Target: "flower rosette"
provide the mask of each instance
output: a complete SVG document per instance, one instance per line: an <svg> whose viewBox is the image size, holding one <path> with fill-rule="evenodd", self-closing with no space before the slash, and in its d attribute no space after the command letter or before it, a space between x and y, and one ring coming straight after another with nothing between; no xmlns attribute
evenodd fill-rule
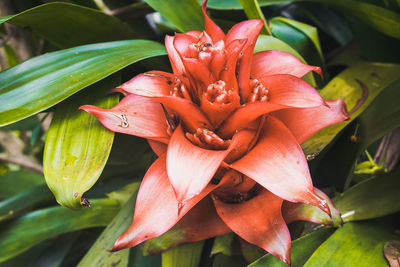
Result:
<svg viewBox="0 0 400 267"><path fill-rule="evenodd" d="M152 71L138 75L115 89L125 95L121 102L110 109L102 109L94 106L86 105L80 108L97 117L103 125L112 131L146 138L154 151L159 157L147 171L139 190L132 224L122 234L115 243L113 251L134 246L144 241L161 235L176 225L186 231L180 242L198 241L233 231L243 239L262 248L286 262L290 262L290 236L286 223L299 219L323 223L319 220L295 213L298 206L304 204L313 205L330 215L329 198L313 187L306 159L300 144L320 129L348 118L345 105L341 100L325 101L312 86L300 78L312 71L321 74L321 68L304 64L292 55L277 51L265 51L253 54L255 44L263 24L263 20L249 20L236 24L226 34L206 15L206 1L202 5L206 30L181 33L165 37L165 44L174 74L158 71Z"/></svg>

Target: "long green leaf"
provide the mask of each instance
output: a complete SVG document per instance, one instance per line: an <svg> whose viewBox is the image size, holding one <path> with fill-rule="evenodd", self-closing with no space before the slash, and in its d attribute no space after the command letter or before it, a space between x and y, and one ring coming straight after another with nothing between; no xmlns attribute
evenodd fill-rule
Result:
<svg viewBox="0 0 400 267"><path fill-rule="evenodd" d="M400 187L400 170L399 168L389 173L380 175L362 182L354 186L340 195L334 198L334 202L336 206L341 212L343 221L346 222L348 221L363 220L369 219L391 214L400 210L400 195L398 191Z"/></svg>
<svg viewBox="0 0 400 267"><path fill-rule="evenodd" d="M67 48L75 46L97 42L114 41L124 39L129 39L137 37L132 29L126 24L114 17L105 14L97 10L67 3L49 3L26 10L18 14L0 18L0 24L6 22L14 24L21 27L29 27L35 33L60 48Z"/></svg>
<svg viewBox="0 0 400 267"><path fill-rule="evenodd" d="M240 4L241 4L245 12L247 17L250 19L261 19L264 21L264 25L262 29L261 30L261 34L269 35L273 35L272 34L267 24L267 22L261 10L257 0L240 0Z"/></svg>
<svg viewBox="0 0 400 267"><path fill-rule="evenodd" d="M106 91L120 84L119 75L115 74L95 84L83 92L69 99L57 107L51 124L47 134L46 142L44 152L43 169L47 184L55 196L58 203L64 206L75 209L81 207L81 197L98 179L104 167L110 152L114 137L114 133L108 130L93 116L78 109L80 105L91 104L105 108L110 108L118 103L118 96L105 96Z"/></svg>
<svg viewBox="0 0 400 267"><path fill-rule="evenodd" d="M25 192L45 183L44 177L36 173L24 171L10 171L0 177L0 200L6 199L18 194Z"/></svg>
<svg viewBox="0 0 400 267"><path fill-rule="evenodd" d="M205 241L201 241L199 242L189 243L180 245L167 251L162 254L162 267L178 267L182 266L193 267L199 267L200 260L203 246Z"/></svg>
<svg viewBox="0 0 400 267"><path fill-rule="evenodd" d="M347 223L326 240L313 254L304 266L309 267L329 266L333 267L354 266L388 266L383 254L384 242L394 239L399 239L399 237L394 235L386 228L374 223L366 222L358 222L356 223Z"/></svg>
<svg viewBox="0 0 400 267"><path fill-rule="evenodd" d="M317 2L339 9L337 10L348 12L350 15L355 17L367 24L371 27L388 35L396 38L400 38L400 15L387 9L374 5L360 1L354 0L259 0L260 6L270 5L287 2L306 1L313 2ZM240 0L210 0L208 5L210 8L223 9L241 9Z"/></svg>
<svg viewBox="0 0 400 267"><path fill-rule="evenodd" d="M136 197L136 193L135 192L130 199L125 199L126 203L115 217L99 237L87 253L78 264L78 267L87 267L94 266L92 267L103 266L113 266L117 264L122 267L127 266L129 257L129 251L127 249L112 253L106 250L111 248L115 241L122 232L128 227L132 220ZM135 183L132 189L137 193L139 187L139 183Z"/></svg>
<svg viewBox="0 0 400 267"><path fill-rule="evenodd" d="M120 208L119 202L111 199L100 199L93 200L91 208L86 208L78 211L74 211L61 207L56 207L43 209L32 212L3 227L0 232L0 263L23 252L41 241L63 233L70 232L86 228L104 226L110 222Z"/></svg>
<svg viewBox="0 0 400 267"><path fill-rule="evenodd" d="M33 188L34 189L27 190L12 197L0 202L0 222L11 219L39 205L53 201L53 197L47 186L43 185L38 186Z"/></svg>
<svg viewBox="0 0 400 267"><path fill-rule="evenodd" d="M321 96L327 100L341 99L346 103L348 111L352 111L350 120L327 127L316 133L301 145L306 154L319 154L326 145L330 143L335 136L347 125L363 112L373 100L381 91L398 78L398 74L400 70L400 65L364 62L360 62L342 72L328 83L320 92Z"/></svg>
<svg viewBox="0 0 400 267"><path fill-rule="evenodd" d="M71 95L84 88L137 61L147 58L166 54L164 47L157 43L151 41L139 40L130 40L128 41L119 41L88 45L81 46L69 49L50 53L30 59L12 68L0 73L0 126L9 124L17 121L39 112L60 102Z"/></svg>
<svg viewBox="0 0 400 267"><path fill-rule="evenodd" d="M322 228L305 236L295 240L292 242L291 255L291 262L293 267L302 267L307 260L318 247L334 232L334 228ZM259 259L253 263L248 266L251 267L261 267L265 266L276 267L287 267L287 264L281 261L277 258L270 254L267 254Z"/></svg>
<svg viewBox="0 0 400 267"><path fill-rule="evenodd" d="M164 17L181 31L184 32L192 30L198 30L202 31L204 28L203 16L202 15L201 8L197 0L187 0L183 1L179 0L171 0L167 1L161 0L145 0L149 5L157 11Z"/></svg>

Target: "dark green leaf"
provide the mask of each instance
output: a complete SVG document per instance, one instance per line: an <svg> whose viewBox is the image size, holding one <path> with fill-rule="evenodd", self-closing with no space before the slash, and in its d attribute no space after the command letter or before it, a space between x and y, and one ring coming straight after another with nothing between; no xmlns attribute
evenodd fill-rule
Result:
<svg viewBox="0 0 400 267"><path fill-rule="evenodd" d="M181 31L184 32L192 30L198 30L202 31L204 28L203 16L202 15L201 8L197 0L187 0L183 1L179 0L171 0L167 1L159 0L145 0L148 4L161 14L164 17Z"/></svg>
<svg viewBox="0 0 400 267"><path fill-rule="evenodd" d="M24 171L10 171L0 177L0 200L5 199L34 188L45 183L44 177L36 173Z"/></svg>
<svg viewBox="0 0 400 267"><path fill-rule="evenodd" d="M116 18L105 14L97 10L71 4L67 3L49 3L26 10L19 14L0 18L0 23L8 22L21 27L30 27L32 31L58 47L63 48L67 48L75 46L97 42L114 41L124 39L129 39L137 37L130 27Z"/></svg>
<svg viewBox="0 0 400 267"><path fill-rule="evenodd" d="M304 264L316 249L334 232L334 228L322 228L305 236L295 240L292 242L291 255L291 262L293 267L302 267ZM268 254L253 263L248 266L251 267L261 267L265 266L278 267L285 267L288 265L271 255L272 254Z"/></svg>
<svg viewBox="0 0 400 267"><path fill-rule="evenodd" d="M28 60L12 68L0 73L0 125L6 125L20 120L54 105L82 89L135 62L146 58L166 54L165 50L163 46L154 42L142 40L131 40L129 41L120 41L89 45L81 46L74 48L50 53Z"/></svg>
<svg viewBox="0 0 400 267"><path fill-rule="evenodd" d="M221 253L227 256L233 256L234 252L233 248L233 244L235 236L235 234L234 233L231 233L219 236L218 236L215 238L211 252L211 255L215 255L216 254Z"/></svg>
<svg viewBox="0 0 400 267"><path fill-rule="evenodd" d="M99 122L97 118L85 112L77 109L82 105L91 104L104 108L110 108L119 102L116 95L105 97L106 91L119 85L120 83L119 75L113 75L93 85L83 92L69 99L64 103L57 107L49 129L47 135L43 163L44 174L48 185L55 196L58 203L64 206L75 209L81 207L81 198L84 193L92 187L99 177L104 167L111 149L114 133L108 130Z"/></svg>
<svg viewBox="0 0 400 267"><path fill-rule="evenodd" d="M334 202L336 206L340 211L344 222L349 221L362 220L374 218L382 216L396 212L400 210L400 195L398 191L400 187L400 169L398 168L386 174L380 175L357 184L342 194L334 198Z"/></svg>
<svg viewBox="0 0 400 267"><path fill-rule="evenodd" d="M319 247L313 254L304 266L306 267L323 266L341 267L346 266L388 266L383 254L384 242L391 240L400 238L389 232L391 231L375 223L367 222L359 222L355 223L347 223L342 227L340 228Z"/></svg>
<svg viewBox="0 0 400 267"><path fill-rule="evenodd" d="M19 254L45 239L53 237L60 234L86 228L104 226L108 224L119 210L121 205L116 201L111 199L99 199L91 201L92 207L74 211L61 207L48 208L35 211L21 217L5 226L0 230L0 263Z"/></svg>
<svg viewBox="0 0 400 267"><path fill-rule="evenodd" d="M53 197L46 185L40 185L33 188L22 192L18 194L4 200L0 202L0 222L13 218L39 205L53 201Z"/></svg>

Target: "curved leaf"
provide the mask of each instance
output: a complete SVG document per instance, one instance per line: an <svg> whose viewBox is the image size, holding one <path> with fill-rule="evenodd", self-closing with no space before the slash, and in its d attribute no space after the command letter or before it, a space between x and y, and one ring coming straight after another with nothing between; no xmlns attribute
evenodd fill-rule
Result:
<svg viewBox="0 0 400 267"><path fill-rule="evenodd" d="M107 225L119 210L120 206L117 201L109 199L92 200L92 207L77 211L73 211L62 207L55 207L37 210L21 217L10 224L1 228L0 233L0 263L19 254L41 241L63 233L74 231L85 228L103 226Z"/></svg>
<svg viewBox="0 0 400 267"><path fill-rule="evenodd" d="M67 48L75 46L97 42L114 41L124 39L130 39L135 37L135 34L129 26L116 18L105 14L97 10L67 3L48 3L24 11L18 14L0 18L0 24L6 22L22 27L29 27L35 33L60 48Z"/></svg>
<svg viewBox="0 0 400 267"><path fill-rule="evenodd" d="M0 126L12 123L32 115L56 104L73 94L82 89L137 61L147 58L166 54L164 47L157 43L151 41L139 40L129 40L87 45L50 53L33 58L5 71L0 74Z"/></svg>
<svg viewBox="0 0 400 267"><path fill-rule="evenodd" d="M120 84L119 76L114 75L97 83L87 90L71 98L61 105L57 107L49 129L47 135L44 152L43 167L47 184L55 196L58 203L69 208L77 208L81 207L81 195L92 187L99 177L104 167L110 152L113 143L114 133L104 128L96 118L78 109L82 105L90 103L103 108L109 108L118 103L118 96L105 96L106 91Z"/></svg>
<svg viewBox="0 0 400 267"><path fill-rule="evenodd" d="M10 171L1 176L0 177L0 200L6 199L18 194L25 192L45 183L44 177L41 175L36 173L24 171Z"/></svg>

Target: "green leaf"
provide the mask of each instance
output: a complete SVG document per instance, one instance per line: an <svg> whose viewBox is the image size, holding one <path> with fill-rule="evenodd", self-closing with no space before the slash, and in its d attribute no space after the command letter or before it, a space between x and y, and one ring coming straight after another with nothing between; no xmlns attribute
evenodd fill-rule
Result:
<svg viewBox="0 0 400 267"><path fill-rule="evenodd" d="M240 0L240 3L244 10L248 19L260 19L264 21L264 25L262 29L261 30L261 34L269 35L273 35L272 34L267 24L267 22L261 10L257 0Z"/></svg>
<svg viewBox="0 0 400 267"><path fill-rule="evenodd" d="M74 46L98 42L114 41L124 39L129 39L137 37L130 27L116 18L105 14L97 10L67 3L48 3L25 11L18 14L0 18L0 23L8 22L21 27L29 27L35 33L60 48L69 48Z"/></svg>
<svg viewBox="0 0 400 267"><path fill-rule="evenodd" d="M79 261L78 267L117 266L127 266L129 258L129 250L127 249L112 253L106 250L111 249L115 241L118 237L129 225L132 219L134 210L137 190L138 190L140 183L133 183L130 187L130 195L133 197L124 198L126 203L115 217L106 228L80 262ZM132 191L134 191L133 196Z"/></svg>
<svg viewBox="0 0 400 267"><path fill-rule="evenodd" d="M151 7L157 11L170 22L175 26L182 32L193 30L204 30L204 24L203 17L200 6L197 0L187 0L183 1L179 0L171 0L167 1L161 0L145 0Z"/></svg>
<svg viewBox="0 0 400 267"><path fill-rule="evenodd" d="M341 212L343 221L345 222L350 221L370 219L394 213L400 210L400 195L398 191L400 187L400 168L397 169L390 172L364 181L357 184L333 199L336 206Z"/></svg>
<svg viewBox="0 0 400 267"><path fill-rule="evenodd" d="M36 187L45 183L44 177L36 173L24 171L10 171L0 177L0 200L9 198L18 194L32 189Z"/></svg>
<svg viewBox="0 0 400 267"><path fill-rule="evenodd" d="M55 207L37 210L21 217L6 226L2 226L0 233L0 263L25 251L39 242L63 233L70 232L91 227L95 227L104 226L108 224L119 210L120 206L117 201L109 199L99 199L91 201L91 207L75 211L61 207Z"/></svg>
<svg viewBox="0 0 400 267"><path fill-rule="evenodd" d="M302 267L304 264L317 248L334 232L334 228L327 228L325 227L293 241L291 249L291 266L296 267ZM253 263L248 266L251 267L261 267L265 266L274 267L287 267L288 265L281 261L277 258L270 254L267 254L259 259Z"/></svg>
<svg viewBox="0 0 400 267"><path fill-rule="evenodd" d="M400 65L377 63L361 62L342 72L328 83L320 92L321 96L327 100L341 99L346 103L348 111L352 113L349 120L344 122L327 127L316 133L303 143L302 147L306 154L319 154L325 146L330 143L335 136L347 125L363 112L378 94L386 87L398 78L398 74L400 70Z"/></svg>
<svg viewBox="0 0 400 267"><path fill-rule="evenodd" d="M114 75L93 85L85 91L69 99L57 107L49 129L47 135L44 152L43 167L47 184L55 196L58 203L64 206L75 209L81 207L81 198L84 192L91 188L98 179L104 167L111 149L114 133L108 130L93 116L85 112L77 109L84 104L91 104L105 108L110 108L118 103L118 96L105 96L106 91L120 84L119 76Z"/></svg>
<svg viewBox="0 0 400 267"><path fill-rule="evenodd" d="M58 103L82 89L137 61L147 58L166 54L164 47L157 43L151 41L139 40L128 40L80 46L70 49L50 53L30 59L12 68L0 73L0 126L9 124L25 118L50 107Z"/></svg>
<svg viewBox="0 0 400 267"><path fill-rule="evenodd" d="M43 204L51 202L53 200L53 196L49 190L46 185L40 185L38 186L20 193L4 200L0 202L0 222L13 218L33 208Z"/></svg>
<svg viewBox="0 0 400 267"><path fill-rule="evenodd" d="M184 244L178 246L167 251L162 254L162 267L178 267L182 266L193 267L198 267L200 262L202 250L204 244L204 240L199 242L196 242Z"/></svg>
<svg viewBox="0 0 400 267"><path fill-rule="evenodd" d="M375 223L367 222L359 222L355 223L347 223L342 227L340 228L317 249L306 263L304 267L325 266L337 267L348 266L354 266L355 263L358 266L388 266L383 254L384 242L391 240L400 238L389 232L391 231Z"/></svg>

